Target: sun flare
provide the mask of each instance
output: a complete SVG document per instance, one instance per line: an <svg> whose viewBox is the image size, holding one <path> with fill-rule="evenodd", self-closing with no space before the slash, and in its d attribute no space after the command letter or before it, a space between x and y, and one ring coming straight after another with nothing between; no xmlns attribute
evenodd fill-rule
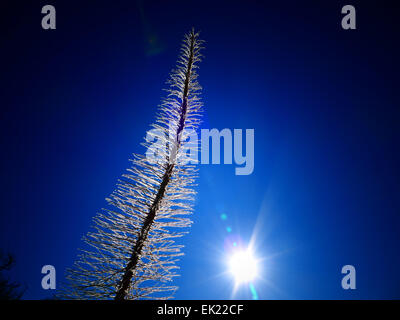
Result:
<svg viewBox="0 0 400 320"><path fill-rule="evenodd" d="M250 282L256 278L258 274L258 264L256 259L251 251L248 249L246 250L241 250L234 252L232 256L229 260L229 270L235 280L236 284L246 283Z"/></svg>

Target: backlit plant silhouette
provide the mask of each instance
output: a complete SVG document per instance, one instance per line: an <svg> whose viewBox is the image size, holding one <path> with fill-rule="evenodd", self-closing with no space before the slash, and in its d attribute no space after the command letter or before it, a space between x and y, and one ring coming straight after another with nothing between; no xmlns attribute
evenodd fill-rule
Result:
<svg viewBox="0 0 400 320"><path fill-rule="evenodd" d="M178 287L171 285L172 279L176 276L177 262L182 253L182 245L175 244L175 239L183 235L192 223L188 216L193 210L194 185L197 172L195 164L182 164L179 160L185 153L184 142L187 137L187 131L196 130L199 124L202 105L199 96L201 88L198 83L196 70L201 59L202 40L198 40L200 35L193 30L185 35L176 69L172 71L168 81L169 87L167 97L161 102L153 129L146 136L144 145L147 149L146 154L157 154L156 158L135 154L132 160L132 165L122 177L113 193L107 199L109 207L95 216L93 230L83 237L89 248L82 251L73 267L67 270L68 282L60 292L59 297L70 299L113 299L117 300L146 298L161 299L171 298ZM153 141L160 141L166 148L157 148Z"/></svg>

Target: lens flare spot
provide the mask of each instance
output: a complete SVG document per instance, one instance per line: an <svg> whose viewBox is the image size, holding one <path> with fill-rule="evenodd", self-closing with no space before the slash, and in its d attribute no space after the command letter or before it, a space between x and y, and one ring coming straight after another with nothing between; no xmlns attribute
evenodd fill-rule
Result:
<svg viewBox="0 0 400 320"><path fill-rule="evenodd" d="M258 295L254 285L252 284L254 283L250 283L249 285L252 296L253 301L254 300L258 300Z"/></svg>

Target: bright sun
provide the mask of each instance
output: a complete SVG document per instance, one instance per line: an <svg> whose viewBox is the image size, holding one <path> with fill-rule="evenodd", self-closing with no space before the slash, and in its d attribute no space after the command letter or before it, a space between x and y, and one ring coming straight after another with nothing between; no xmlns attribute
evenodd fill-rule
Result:
<svg viewBox="0 0 400 320"><path fill-rule="evenodd" d="M248 249L234 252L229 261L229 269L231 273L235 279L236 284L245 283L251 282L257 275L258 271L257 261L250 250Z"/></svg>

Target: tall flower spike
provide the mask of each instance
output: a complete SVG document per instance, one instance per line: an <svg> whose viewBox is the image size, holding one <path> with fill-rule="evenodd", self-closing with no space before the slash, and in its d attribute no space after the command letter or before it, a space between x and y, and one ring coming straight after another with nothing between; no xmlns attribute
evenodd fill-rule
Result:
<svg viewBox="0 0 400 320"><path fill-rule="evenodd" d="M179 160L185 157L183 142L187 139L189 130L196 130L200 122L202 103L199 98L201 88L198 83L196 70L201 59L202 40L198 40L200 35L193 30L184 37L176 69L172 71L168 82L169 86L167 97L161 102L153 129L149 131L143 144L147 149L146 154L157 154L157 158L134 154L132 165L122 177L113 193L107 199L110 208L104 209L95 216L93 230L83 238L89 246L89 250L82 250L73 267L67 270L68 283L59 293L60 297L70 299L113 299L117 300L132 299L165 299L173 297L177 287L170 284L178 269L176 263L182 254L182 245L175 244L175 238L180 237L188 231L179 229L189 227L192 222L187 216L193 212L194 184L197 173L196 164L186 164ZM162 148L153 143L154 139L166 147Z"/></svg>

